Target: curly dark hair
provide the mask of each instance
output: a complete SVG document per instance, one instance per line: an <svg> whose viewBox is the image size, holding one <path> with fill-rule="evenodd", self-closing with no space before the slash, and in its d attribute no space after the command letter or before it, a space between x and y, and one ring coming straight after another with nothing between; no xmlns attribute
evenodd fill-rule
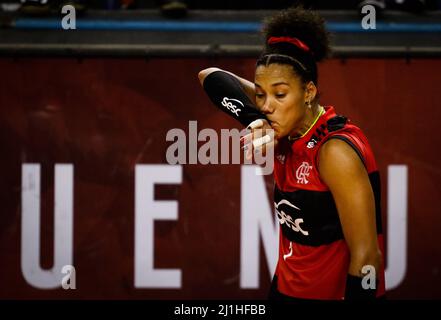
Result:
<svg viewBox="0 0 441 320"><path fill-rule="evenodd" d="M296 6L283 10L264 20L263 28L263 32L265 36L265 48L261 56L258 60L256 66L275 63L292 65L295 71L301 78L304 84L312 80L317 86L318 82L318 72L316 63L326 58L330 55L330 36L325 27L324 19L314 11L307 10L300 6ZM268 40L273 37L284 37L295 38L307 46L310 50L306 51L297 45L287 42L268 43Z"/></svg>
<svg viewBox="0 0 441 320"><path fill-rule="evenodd" d="M307 10L300 6L296 6L283 10L272 16L264 20L263 28L263 32L265 36L266 44L266 51L271 51L267 41L271 37L280 37L285 36L297 38L306 44L311 50L316 62L318 62L328 57L331 53L329 40L330 35L325 26L325 21L320 15L313 11Z"/></svg>

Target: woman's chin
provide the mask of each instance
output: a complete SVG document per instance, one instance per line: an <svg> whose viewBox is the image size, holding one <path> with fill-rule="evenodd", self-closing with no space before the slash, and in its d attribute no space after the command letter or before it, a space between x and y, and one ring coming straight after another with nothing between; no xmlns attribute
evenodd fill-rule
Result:
<svg viewBox="0 0 441 320"><path fill-rule="evenodd" d="M274 131L274 136L276 140L277 138L277 140L282 138L288 134L286 132L285 134L282 130L281 132L280 126L279 128L278 125L276 125L272 127Z"/></svg>
<svg viewBox="0 0 441 320"><path fill-rule="evenodd" d="M290 133L285 128L279 125L279 123L274 122L270 124L272 125L271 126L274 131L274 135L275 139L279 140L280 139L285 137Z"/></svg>

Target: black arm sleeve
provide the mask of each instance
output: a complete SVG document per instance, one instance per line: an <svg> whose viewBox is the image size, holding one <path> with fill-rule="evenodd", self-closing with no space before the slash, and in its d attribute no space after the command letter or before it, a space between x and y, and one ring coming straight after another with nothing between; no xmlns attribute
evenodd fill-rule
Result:
<svg viewBox="0 0 441 320"><path fill-rule="evenodd" d="M375 289L367 288L363 288L362 282L363 278L355 276L348 274L347 276L345 294L345 300L372 300L376 299L377 288L379 283L376 281Z"/></svg>
<svg viewBox="0 0 441 320"><path fill-rule="evenodd" d="M238 79L230 74L223 71L214 71L205 78L203 84L204 89L211 100L217 107L240 122L243 126L248 126L252 122L258 119L266 119L265 115L259 112L245 93Z"/></svg>

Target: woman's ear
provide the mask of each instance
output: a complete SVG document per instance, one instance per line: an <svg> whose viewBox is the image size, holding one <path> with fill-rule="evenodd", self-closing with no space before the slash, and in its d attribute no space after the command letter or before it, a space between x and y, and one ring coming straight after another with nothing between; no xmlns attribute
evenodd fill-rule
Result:
<svg viewBox="0 0 441 320"><path fill-rule="evenodd" d="M317 88L313 82L311 81L310 81L306 84L305 93L305 101L310 102L312 102L315 98L317 94Z"/></svg>

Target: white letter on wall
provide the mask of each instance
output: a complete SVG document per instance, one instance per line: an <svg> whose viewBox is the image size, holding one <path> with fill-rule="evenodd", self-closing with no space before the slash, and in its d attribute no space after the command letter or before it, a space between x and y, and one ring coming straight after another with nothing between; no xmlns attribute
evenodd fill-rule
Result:
<svg viewBox="0 0 441 320"><path fill-rule="evenodd" d="M182 182L182 167L178 165L174 166L168 165L136 165L135 174L135 281L135 287L140 288L182 288L181 269L154 269L154 220L177 220L178 216L178 207L176 201L154 201L154 187L156 183L171 184L177 184Z"/></svg>
<svg viewBox="0 0 441 320"><path fill-rule="evenodd" d="M399 286L404 279L406 273L407 253L407 205L408 197L407 193L408 183L408 173L406 165L390 165L388 168L388 188L387 211L388 215L387 220L387 252L386 289L391 290Z"/></svg>
<svg viewBox="0 0 441 320"><path fill-rule="evenodd" d="M240 270L240 287L245 289L248 288L259 288L260 263L259 244L260 239L259 234L261 235L269 271L271 278L274 273L277 262L278 254L278 241L279 225L268 200L263 173L256 174L257 170L262 170L257 166L246 165L241 167L241 240L240 255L241 259Z"/></svg>
<svg viewBox="0 0 441 320"><path fill-rule="evenodd" d="M72 265L73 257L73 166L70 164L56 164L55 167L54 234L54 264L52 269L48 270L41 269L40 262L40 164L22 164L22 215L21 228L22 232L21 237L21 267L24 278L31 285L37 288L46 289L51 289L61 286L62 276L61 269L66 265Z"/></svg>

